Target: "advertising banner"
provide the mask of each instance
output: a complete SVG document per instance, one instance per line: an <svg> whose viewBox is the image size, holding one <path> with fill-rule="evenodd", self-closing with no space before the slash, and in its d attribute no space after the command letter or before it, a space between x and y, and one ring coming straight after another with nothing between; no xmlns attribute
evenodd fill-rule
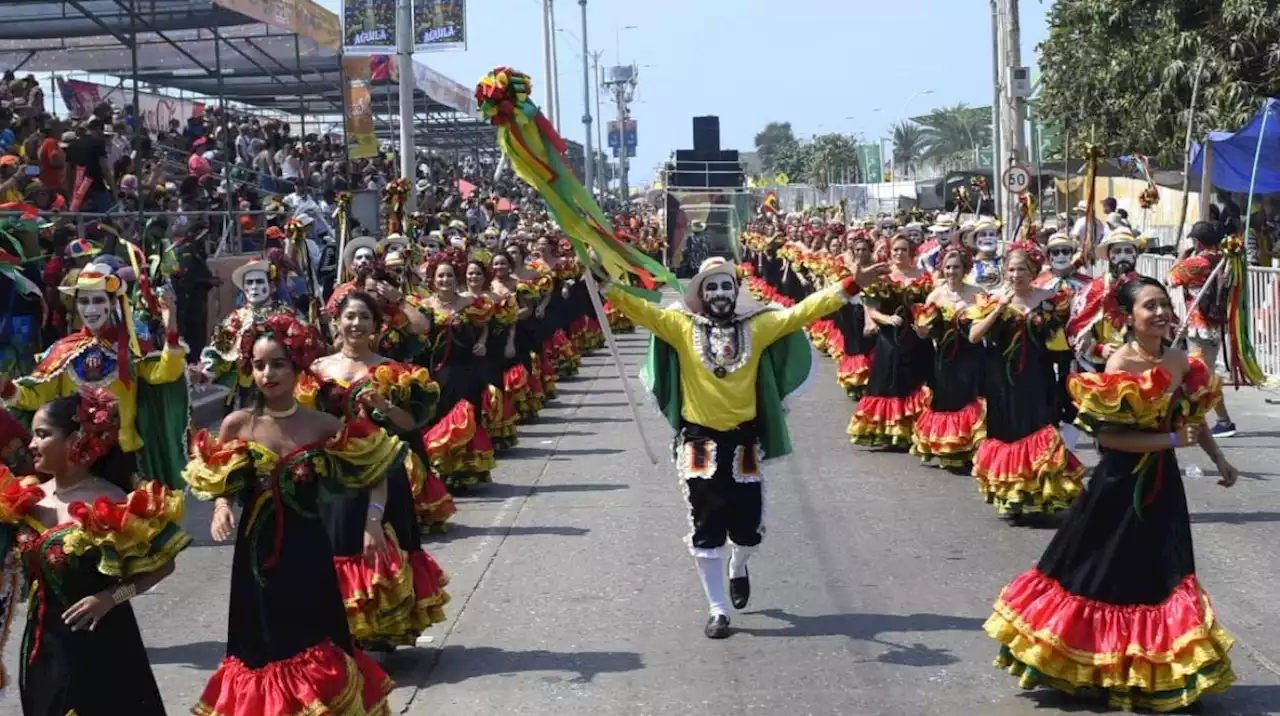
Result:
<svg viewBox="0 0 1280 716"><path fill-rule="evenodd" d="M349 154L352 159L368 158L378 155L378 144L375 130L371 89L370 60L366 57L343 57L345 123Z"/></svg>
<svg viewBox="0 0 1280 716"><path fill-rule="evenodd" d="M342 23L337 15L312 0L214 0L215 4L280 29L287 30L309 39L319 45L336 51L342 46Z"/></svg>
<svg viewBox="0 0 1280 716"><path fill-rule="evenodd" d="M343 0L343 37L344 53L354 55L395 52L396 46L396 0Z"/></svg>
<svg viewBox="0 0 1280 716"><path fill-rule="evenodd" d="M414 43L416 52L425 52L454 49L466 49L466 0L414 0L413 10L414 18Z"/></svg>
<svg viewBox="0 0 1280 716"><path fill-rule="evenodd" d="M628 150L629 156L634 156L634 152L638 145L637 136L637 124L635 119L628 119L623 121L622 132L619 132L619 124L617 120L610 120L607 125L608 139L608 146L616 150L622 146Z"/></svg>
<svg viewBox="0 0 1280 716"><path fill-rule="evenodd" d="M57 84L62 100L73 118L80 119L88 116L95 106L105 101L121 108L134 102L132 88L114 88L99 84L75 80L66 80L59 78ZM191 117L202 116L205 108L204 103L184 100L163 95L139 92L136 114L148 130L154 133L167 131L171 120L177 120L183 128Z"/></svg>
<svg viewBox="0 0 1280 716"><path fill-rule="evenodd" d="M418 62L414 62L414 79L416 88L434 101L463 114L474 116L477 111L473 90ZM394 56L376 55L370 58L372 79L375 84L388 83L398 84L399 80L398 58Z"/></svg>

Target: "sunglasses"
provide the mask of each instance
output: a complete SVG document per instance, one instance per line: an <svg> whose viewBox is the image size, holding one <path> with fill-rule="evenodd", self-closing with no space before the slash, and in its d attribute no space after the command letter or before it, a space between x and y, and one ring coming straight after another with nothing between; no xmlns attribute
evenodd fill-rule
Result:
<svg viewBox="0 0 1280 716"><path fill-rule="evenodd" d="M1050 249L1047 253L1051 256L1068 256L1072 255L1073 251L1072 249L1060 249L1056 248L1054 249Z"/></svg>

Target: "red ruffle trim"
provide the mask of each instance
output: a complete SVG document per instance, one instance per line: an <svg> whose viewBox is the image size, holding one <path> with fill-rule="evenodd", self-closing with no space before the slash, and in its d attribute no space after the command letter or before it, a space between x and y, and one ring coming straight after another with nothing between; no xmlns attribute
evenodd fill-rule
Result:
<svg viewBox="0 0 1280 716"><path fill-rule="evenodd" d="M526 367L522 364L515 364L505 374L503 391L510 399L519 419L523 419L536 414L542 409L543 405L542 391L540 381L535 381Z"/></svg>
<svg viewBox="0 0 1280 716"><path fill-rule="evenodd" d="M269 664L259 669L251 669L234 657L226 657L207 684L199 702L192 710L197 716L384 716L390 712L385 698L392 690L393 684L381 667L361 651L349 654L327 640L285 660Z"/></svg>
<svg viewBox="0 0 1280 716"><path fill-rule="evenodd" d="M985 400L978 398L957 412L939 412L927 407L914 422L912 453L919 456L924 460L939 459L945 465L951 466L968 462L979 443L986 435L986 411Z"/></svg>
<svg viewBox="0 0 1280 716"><path fill-rule="evenodd" d="M482 424L492 439L514 442L518 415L510 398L505 395L497 386L489 385L483 395Z"/></svg>
<svg viewBox="0 0 1280 716"><path fill-rule="evenodd" d="M611 328L615 333L633 333L636 327L633 321L610 302L606 301L602 307Z"/></svg>
<svg viewBox="0 0 1280 716"><path fill-rule="evenodd" d="M974 458L973 473L979 482L981 492L1003 512L1053 512L1063 510L1071 504L1081 492L1081 483L1085 470L1077 458L1067 449L1055 425L1048 425L1015 442L1006 443L989 436L982 441Z"/></svg>
<svg viewBox="0 0 1280 716"><path fill-rule="evenodd" d="M423 488L415 498L415 510L421 523L432 529L440 529L457 511L456 505L443 481L434 471L427 467Z"/></svg>
<svg viewBox="0 0 1280 716"><path fill-rule="evenodd" d="M459 400L447 414L426 432L424 440L433 469L439 474L450 472L450 467L464 453L479 429L475 406L467 400Z"/></svg>
<svg viewBox="0 0 1280 716"><path fill-rule="evenodd" d="M1052 641L1057 649L1070 653L1088 654L1106 663L1141 656L1158 661L1181 649L1190 634L1207 631L1212 622L1206 617L1208 600L1194 575L1187 575L1160 605L1113 605L1070 594L1056 581L1036 569L1031 569L1015 578L1001 593L997 609L1005 618L1038 639Z"/></svg>
<svg viewBox="0 0 1280 716"><path fill-rule="evenodd" d="M837 379L840 385L847 390L864 388L868 384L872 360L872 354L843 355L840 360L837 371Z"/></svg>
<svg viewBox="0 0 1280 716"><path fill-rule="evenodd" d="M912 440L912 426L916 417L928 407L930 396L927 386L922 386L905 398L870 396L863 396L859 401L854 415L847 429L847 433L854 444L881 447L885 446L908 447Z"/></svg>

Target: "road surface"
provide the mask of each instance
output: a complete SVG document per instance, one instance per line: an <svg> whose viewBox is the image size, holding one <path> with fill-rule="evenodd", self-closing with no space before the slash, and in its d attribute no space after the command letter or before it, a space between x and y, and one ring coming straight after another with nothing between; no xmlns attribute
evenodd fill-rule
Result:
<svg viewBox="0 0 1280 716"><path fill-rule="evenodd" d="M493 486L462 500L454 529L428 546L452 577L449 621L431 629L429 646L397 652L383 663L398 683L392 713L438 716L523 713L531 716L952 715L1040 715L1080 709L1050 692L1020 693L1012 678L990 665L996 649L980 628L1001 585L1036 560L1052 531L1008 526L978 496L972 479L921 466L909 455L871 453L850 446L843 431L854 406L836 386L832 362L821 358L814 387L791 406L796 455L768 466L768 539L752 565L753 603L733 621L737 633L724 642L704 638L705 602L682 539L688 526L667 446L670 433L654 409L642 405L645 429L661 464L651 467L639 443L613 363L604 351L585 359L581 377L563 383L561 397L536 425L522 427L520 447L501 461ZM1229 455L1250 475L1230 491L1207 479L1189 481L1199 570L1226 626L1240 638L1233 655L1240 682L1232 691L1208 699L1204 714L1280 714L1280 554L1276 539L1280 517L1280 408L1264 402L1269 393L1245 391L1227 394L1242 435L1224 442ZM135 603L169 713L185 713L222 656L231 547L210 544L208 506L191 500L187 523L197 543L180 557L175 575ZM633 377L643 359L646 338L638 334L621 338L621 352ZM21 621L3 655L15 676ZM15 692L0 705L0 713L19 713Z"/></svg>

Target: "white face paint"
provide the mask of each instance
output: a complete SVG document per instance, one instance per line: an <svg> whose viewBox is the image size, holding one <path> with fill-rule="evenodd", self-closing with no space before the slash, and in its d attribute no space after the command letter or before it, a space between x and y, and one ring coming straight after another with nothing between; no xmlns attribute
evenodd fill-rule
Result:
<svg viewBox="0 0 1280 716"><path fill-rule="evenodd" d="M85 327L95 334L100 332L110 323L111 307L111 301L109 296L104 290L83 290L76 293L76 308Z"/></svg>
<svg viewBox="0 0 1280 716"><path fill-rule="evenodd" d="M352 268L358 270L367 266L373 263L375 259L375 253L372 248L362 247L354 252L352 259Z"/></svg>
<svg viewBox="0 0 1280 716"><path fill-rule="evenodd" d="M1118 274L1131 273L1136 269L1137 247L1130 244L1118 244L1109 248L1108 255L1109 260L1114 273Z"/></svg>
<svg viewBox="0 0 1280 716"><path fill-rule="evenodd" d="M918 229L911 229L906 232L907 236L911 240L913 244L920 244L923 240L923 232Z"/></svg>
<svg viewBox="0 0 1280 716"><path fill-rule="evenodd" d="M1064 272L1072 268L1072 258L1075 250L1068 246L1056 246L1048 249L1049 262L1052 270L1059 273Z"/></svg>
<svg viewBox="0 0 1280 716"><path fill-rule="evenodd" d="M953 239L955 232L951 230L942 230L934 233L934 237L938 243L939 246L946 246L950 244Z"/></svg>
<svg viewBox="0 0 1280 716"><path fill-rule="evenodd" d="M271 290L268 275L265 271L250 271L245 273L242 282L243 286L242 290L246 300L249 304L255 306L265 304L270 298Z"/></svg>
<svg viewBox="0 0 1280 716"><path fill-rule="evenodd" d="M978 250L984 253L993 254L997 250L999 234L995 229L985 229L980 231L975 232L974 237L975 244Z"/></svg>
<svg viewBox="0 0 1280 716"><path fill-rule="evenodd" d="M725 319L734 315L738 291L735 278L727 274L713 274L705 279L701 286L701 297L706 311L712 318Z"/></svg>

